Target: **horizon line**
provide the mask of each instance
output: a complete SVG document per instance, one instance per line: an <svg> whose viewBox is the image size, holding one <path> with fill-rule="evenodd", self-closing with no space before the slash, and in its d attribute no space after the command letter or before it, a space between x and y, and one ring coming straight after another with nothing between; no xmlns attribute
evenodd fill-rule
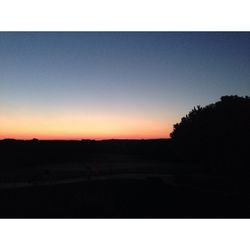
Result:
<svg viewBox="0 0 250 250"><path fill-rule="evenodd" d="M37 138L27 139L7 138L0 139L0 141L12 140L15 141L112 141L119 141L123 140L123 141L127 140L132 141L151 140L167 140L171 139L170 137L168 138L118 138L100 139L89 139L85 138L81 139L41 139Z"/></svg>

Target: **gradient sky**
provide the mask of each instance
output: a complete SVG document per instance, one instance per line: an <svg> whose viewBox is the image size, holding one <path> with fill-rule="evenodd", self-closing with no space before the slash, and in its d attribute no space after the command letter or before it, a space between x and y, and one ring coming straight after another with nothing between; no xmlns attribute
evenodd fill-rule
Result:
<svg viewBox="0 0 250 250"><path fill-rule="evenodd" d="M90 33L86 32L78 33L71 32L59 33L6 33L0 32L0 139L5 138L31 139L35 137L41 139L68 139L149 138L168 138L174 124L178 121L196 105L203 106L216 101L223 95L250 95L250 33L190 33L152 32L142 33L130 32Z"/></svg>

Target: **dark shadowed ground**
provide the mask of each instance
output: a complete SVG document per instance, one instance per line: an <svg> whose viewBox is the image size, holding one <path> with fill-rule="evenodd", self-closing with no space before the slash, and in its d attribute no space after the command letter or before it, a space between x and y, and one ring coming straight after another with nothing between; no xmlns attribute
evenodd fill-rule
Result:
<svg viewBox="0 0 250 250"><path fill-rule="evenodd" d="M204 159L196 161L181 159L171 140L139 140L77 141L40 141L36 140L28 141L4 140L0 142L1 161L0 180L0 217L5 218L246 218L250 217L250 193L248 176L224 172L223 175L215 169L217 165L226 163L216 162L209 159Z"/></svg>

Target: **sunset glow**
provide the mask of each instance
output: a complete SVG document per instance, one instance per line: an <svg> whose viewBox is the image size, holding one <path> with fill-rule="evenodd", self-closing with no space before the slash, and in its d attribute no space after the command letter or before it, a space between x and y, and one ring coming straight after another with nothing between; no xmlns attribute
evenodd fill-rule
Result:
<svg viewBox="0 0 250 250"><path fill-rule="evenodd" d="M166 127L167 122L165 123L144 118L138 119L126 117L114 117L106 115L102 116L95 116L85 117L84 115L72 116L61 116L60 115L53 117L34 117L30 116L24 117L15 117L1 118L0 132L1 130L0 138L7 138L30 139L34 138L43 139L123 139L127 139L131 138L135 139L166 138L171 128Z"/></svg>

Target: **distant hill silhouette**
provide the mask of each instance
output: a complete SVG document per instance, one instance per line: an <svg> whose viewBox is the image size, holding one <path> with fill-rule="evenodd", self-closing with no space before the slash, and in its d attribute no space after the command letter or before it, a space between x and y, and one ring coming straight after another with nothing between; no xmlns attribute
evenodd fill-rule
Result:
<svg viewBox="0 0 250 250"><path fill-rule="evenodd" d="M242 162L248 159L248 152L250 144L250 97L240 97L236 96L222 96L219 102L202 107L198 106L181 119L181 122L174 125L174 129L170 136L178 151L180 156L186 159L198 159L205 161L208 159L212 161L218 161L225 165L227 164L232 165L236 163Z"/></svg>

